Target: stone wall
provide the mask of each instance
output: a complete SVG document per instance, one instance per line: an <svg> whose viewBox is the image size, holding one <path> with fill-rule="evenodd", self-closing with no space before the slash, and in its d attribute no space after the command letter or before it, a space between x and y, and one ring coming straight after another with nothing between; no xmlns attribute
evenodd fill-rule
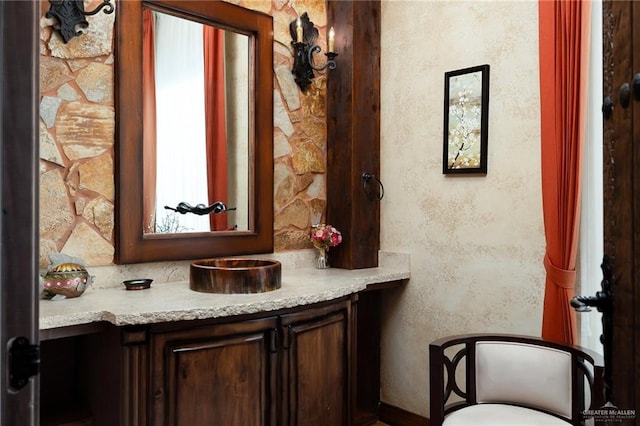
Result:
<svg viewBox="0 0 640 426"><path fill-rule="evenodd" d="M114 149L115 143L114 68L114 24L118 11L110 15L102 13L88 17L89 27L84 34L64 44L58 33L51 29L52 20L45 17L49 2L41 2L40 39L41 64L40 69L40 262L43 267L49 264L48 253L62 252L82 258L90 265L113 265L114 251ZM270 15L274 18L274 132L275 217L274 230L276 251L310 248L307 236L309 226L323 219L326 202L326 118L325 114L326 76L320 73L307 93L300 93L291 76L292 55L290 49L289 22L306 11L320 30L319 44L324 48L326 36L326 13L324 0L242 0L233 2ZM87 11L96 3L86 1Z"/></svg>

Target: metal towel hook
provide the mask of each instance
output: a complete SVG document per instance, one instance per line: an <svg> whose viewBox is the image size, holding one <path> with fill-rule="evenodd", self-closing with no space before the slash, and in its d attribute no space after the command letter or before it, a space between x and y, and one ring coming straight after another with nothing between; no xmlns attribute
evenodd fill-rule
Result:
<svg viewBox="0 0 640 426"><path fill-rule="evenodd" d="M373 201L380 201L384 196L384 187L381 181L375 175L370 173L365 172L362 174L363 184L363 189L368 198ZM372 179L379 185L379 190L376 194L372 194L368 187L369 183Z"/></svg>

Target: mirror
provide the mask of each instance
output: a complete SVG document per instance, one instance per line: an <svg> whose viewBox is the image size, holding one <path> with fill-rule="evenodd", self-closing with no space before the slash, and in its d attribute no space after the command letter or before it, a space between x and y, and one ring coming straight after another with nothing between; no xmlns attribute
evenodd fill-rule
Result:
<svg viewBox="0 0 640 426"><path fill-rule="evenodd" d="M145 170L156 170L155 175L145 173L143 185L144 199L154 203L144 208L144 232L152 233L206 232L224 230L248 230L248 160L249 40L248 36L154 10L143 5L143 134L155 135L155 140L143 137L144 144L153 144L153 154L143 157ZM213 215L182 214L166 207L175 208L181 201L192 205L222 202L228 208L223 212Z"/></svg>
<svg viewBox="0 0 640 426"><path fill-rule="evenodd" d="M271 252L273 247L273 25L271 16L223 2L168 0L148 1L127 0L119 2L117 22L116 73L117 162L116 167L116 263L131 263ZM181 214L165 208L174 208L180 203L208 205L220 201L230 210L210 215ZM153 22L153 35L149 36L149 21ZM194 86L183 86L188 79Z"/></svg>

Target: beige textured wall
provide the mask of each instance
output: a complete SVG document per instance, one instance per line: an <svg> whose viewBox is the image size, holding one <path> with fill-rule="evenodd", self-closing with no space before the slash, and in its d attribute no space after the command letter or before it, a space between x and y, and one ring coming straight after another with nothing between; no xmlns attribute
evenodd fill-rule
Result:
<svg viewBox="0 0 640 426"><path fill-rule="evenodd" d="M402 1L382 0L382 97L381 174L386 190L381 207L381 249L387 251L408 251L411 256L411 280L405 288L386 294L382 352L382 401L416 413L428 416L428 344L438 337L469 332L510 332L540 335L544 276L542 264L544 242L540 185L540 150L537 39L537 1ZM490 63L490 92L488 173L486 177L448 176L442 175L444 72Z"/></svg>
<svg viewBox="0 0 640 426"><path fill-rule="evenodd" d="M539 334L543 285L542 259L544 246L539 179L539 134L536 1L382 1L382 108L381 175L386 191L382 204L381 249L411 253L412 279L404 289L386 293L383 332L382 401L428 416L428 343L441 336L472 331L501 331ZM93 51L88 57L52 55L50 29L42 23L42 101L41 176L42 255L67 248L75 255L99 254L92 264L108 264L112 261L113 205L113 151L112 46L108 20L103 28L91 22L91 30L102 29L98 36L80 36ZM321 217L325 204L325 152L326 128L323 76L308 95L300 95L290 78L290 58L286 46L275 42L275 120L276 250L307 247L306 227ZM491 64L491 88L489 136L489 174L485 177L444 177L441 172L444 72L485 63ZM288 22L306 10L320 28L322 42L326 23L325 1L244 0L243 5L274 15L274 37L288 46ZM89 124L91 138L77 134L73 122Z"/></svg>
<svg viewBox="0 0 640 426"><path fill-rule="evenodd" d="M64 44L51 27L53 21L45 18L49 1L41 0L40 39L41 64L40 71L41 102L40 107L40 170L41 174L40 215L40 263L42 267L49 265L47 254L59 252L82 258L91 266L112 264L114 253L114 148L115 144L114 71L113 28L118 11L110 15L102 13L88 17L89 27L85 34ZM303 94L294 83L291 71L292 60L288 23L306 11L321 33L317 43L324 48L326 37L326 12L324 0L297 0L293 2L278 0L229 0L248 8L269 14L274 17L274 87L275 219L274 230L276 251L309 248L308 231L310 225L322 221L326 204L326 118L325 114L326 74L319 74L308 92Z"/></svg>

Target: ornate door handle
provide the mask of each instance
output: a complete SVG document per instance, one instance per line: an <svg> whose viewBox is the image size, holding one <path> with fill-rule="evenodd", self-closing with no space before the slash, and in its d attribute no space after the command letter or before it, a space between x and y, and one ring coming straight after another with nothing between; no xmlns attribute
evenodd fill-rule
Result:
<svg viewBox="0 0 640 426"><path fill-rule="evenodd" d="M601 267L603 274L603 278L601 282L602 290L597 292L595 296L576 296L571 299L570 304L577 312L590 312L592 307L596 307L597 311L602 313L602 319L603 331L600 340L603 346L604 360L604 370L603 377L605 402L611 401L612 334L613 328L612 318L613 310L613 306L611 292L611 284L613 277L612 269L609 258L605 255L602 262Z"/></svg>

